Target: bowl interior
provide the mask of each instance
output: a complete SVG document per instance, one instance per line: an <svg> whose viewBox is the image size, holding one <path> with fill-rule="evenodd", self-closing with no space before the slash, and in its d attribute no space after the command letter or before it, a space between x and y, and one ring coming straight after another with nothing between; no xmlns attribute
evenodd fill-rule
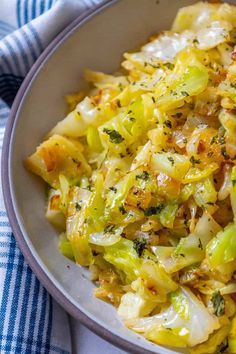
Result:
<svg viewBox="0 0 236 354"><path fill-rule="evenodd" d="M38 68L26 90L18 108L14 125L11 134L9 161L9 175L11 195L16 216L23 235L39 265L57 287L63 296L97 323L105 330L104 334L108 339L107 334L110 330L119 337L124 338L133 344L135 352L150 353L179 353L179 350L172 350L159 347L146 341L124 327L116 314L116 310L111 306L93 297L93 287L87 270L76 265L62 256L57 250L58 235L45 218L45 186L40 179L32 175L25 170L22 163L25 158L34 151L36 146L41 142L45 135L65 114L65 104L64 97L67 93L76 91L84 86L83 75L84 69L89 68L111 73L118 68L123 53L136 47L146 41L149 36L169 27L179 7L189 4L195 1L183 0L174 1L170 0L122 0L112 2L102 11L78 25L59 43L58 42ZM144 348L139 350L138 346Z"/></svg>

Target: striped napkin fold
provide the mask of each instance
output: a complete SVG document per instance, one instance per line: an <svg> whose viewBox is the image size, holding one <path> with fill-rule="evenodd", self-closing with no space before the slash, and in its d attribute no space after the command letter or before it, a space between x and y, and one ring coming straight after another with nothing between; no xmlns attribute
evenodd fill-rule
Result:
<svg viewBox="0 0 236 354"><path fill-rule="evenodd" d="M67 314L60 307L51 297L39 282L25 261L15 242L7 216L3 201L2 188L0 188L0 353L34 354L55 353L65 354L72 353L70 328ZM10 107L19 88L25 76L35 61L44 49L50 42L64 27L85 10L97 4L102 0L0 0L0 152L1 154L5 123L9 114Z"/></svg>

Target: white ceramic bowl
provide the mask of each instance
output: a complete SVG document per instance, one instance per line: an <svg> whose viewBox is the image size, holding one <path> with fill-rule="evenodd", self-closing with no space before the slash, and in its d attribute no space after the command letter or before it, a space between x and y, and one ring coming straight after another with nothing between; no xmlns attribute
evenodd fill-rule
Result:
<svg viewBox="0 0 236 354"><path fill-rule="evenodd" d="M65 114L64 94L78 90L84 86L83 75L84 69L89 68L110 73L116 69L120 62L122 53L136 47L146 41L149 36L169 27L179 7L196 2L191 0L122 0L118 1L105 1L102 5L78 18L57 37L42 54L31 70L20 89L14 103L10 118L7 125L3 151L2 172L4 196L9 217L15 236L24 255L31 267L43 284L55 299L71 314L96 333L129 352L144 354L151 353L174 354L180 351L157 346L147 341L126 328L118 318L114 307L93 297L93 285L89 278L89 274L87 270L69 261L58 252L57 243L58 235L45 218L45 200L44 185L42 181L25 170L22 162L35 148L42 140L45 135Z"/></svg>

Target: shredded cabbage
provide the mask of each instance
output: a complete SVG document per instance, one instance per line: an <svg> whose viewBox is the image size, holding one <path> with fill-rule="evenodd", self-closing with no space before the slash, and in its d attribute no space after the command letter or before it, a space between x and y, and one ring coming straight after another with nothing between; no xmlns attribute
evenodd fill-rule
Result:
<svg viewBox="0 0 236 354"><path fill-rule="evenodd" d="M129 327L145 335L152 340L159 344L167 344L167 341L164 343L159 340L159 331L163 332L163 328L174 332L173 343L171 335L169 345L173 345L178 337L180 345L176 345L182 347L188 345L193 346L199 343L206 341L212 332L220 327L218 319L213 315L209 314L206 308L202 302L198 300L196 296L191 291L184 287L182 287L177 294L172 296L175 300L172 299L175 305L171 305L166 309L160 313L151 317L146 317L135 319L127 320L126 323ZM185 299L183 303L179 300L180 305L175 306L178 303L177 296ZM152 335L151 338L149 336L150 330L153 334L156 333L156 336ZM182 337L184 333L185 343L182 342ZM184 329L184 332L179 333L180 329ZM166 341L168 337L167 332L166 333ZM152 331L154 328L154 333Z"/></svg>
<svg viewBox="0 0 236 354"><path fill-rule="evenodd" d="M90 84L90 88L67 96L68 114L49 133L33 154L26 159L26 167L44 180L49 186L47 201L46 217L60 232L59 249L62 254L71 260L91 270L92 279L97 286L94 293L98 298L112 303L127 326L157 344L182 348L193 354L225 352L228 342L229 352L236 353L236 277L236 53L236 7L228 4L200 2L180 9L170 30L161 32L135 52L125 53L120 72L112 74L86 70L85 78Z"/></svg>
<svg viewBox="0 0 236 354"><path fill-rule="evenodd" d="M236 260L236 225L234 224L229 224L224 230L219 232L209 243L207 246L207 250L206 256L212 268L215 268L220 265Z"/></svg>

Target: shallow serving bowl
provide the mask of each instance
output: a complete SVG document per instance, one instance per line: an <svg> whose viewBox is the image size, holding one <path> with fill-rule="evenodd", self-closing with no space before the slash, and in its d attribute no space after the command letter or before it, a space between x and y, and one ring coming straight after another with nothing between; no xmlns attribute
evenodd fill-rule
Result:
<svg viewBox="0 0 236 354"><path fill-rule="evenodd" d="M105 2L94 10L78 18L57 37L42 54L27 76L15 100L7 126L4 143L2 166L3 189L6 206L14 234L24 255L34 272L54 298L73 316L99 335L119 346L128 352L144 354L157 353L168 354L179 353L179 350L165 348L152 344L124 327L116 314L116 310L110 305L93 297L93 286L87 270L74 264L65 258L58 252L57 243L58 234L45 218L45 187L42 181L25 170L22 163L25 158L34 151L45 135L65 114L65 94L76 91L84 86L83 73L85 67L110 73L117 69L123 52L135 48L147 40L149 36L169 27L179 7L194 3L194 0L114 0Z"/></svg>

